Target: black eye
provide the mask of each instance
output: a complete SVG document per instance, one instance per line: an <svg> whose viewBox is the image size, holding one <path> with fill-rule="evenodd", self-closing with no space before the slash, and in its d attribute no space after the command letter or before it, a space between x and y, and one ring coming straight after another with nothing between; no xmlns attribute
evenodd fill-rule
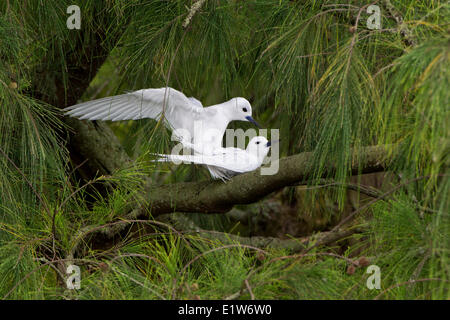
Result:
<svg viewBox="0 0 450 320"><path fill-rule="evenodd" d="M260 141L257 141L256 144L260 144Z"/></svg>
<svg viewBox="0 0 450 320"><path fill-rule="evenodd" d="M247 112L247 108L245 108L241 109L245 112Z"/></svg>

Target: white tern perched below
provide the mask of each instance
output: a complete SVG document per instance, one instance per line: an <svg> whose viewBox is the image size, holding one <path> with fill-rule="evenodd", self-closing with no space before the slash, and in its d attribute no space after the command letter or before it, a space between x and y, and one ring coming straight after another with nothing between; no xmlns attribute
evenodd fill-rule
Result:
<svg viewBox="0 0 450 320"><path fill-rule="evenodd" d="M180 91L169 87L154 89L144 89L124 94L99 99L82 103L65 108L66 115L81 119L118 121L119 120L135 120L145 118L159 120L164 113L165 123L168 128L173 130L176 138L183 143L186 142L207 147L208 149L221 148L223 136L228 125L232 120L248 121L260 127L252 117L252 111L250 103L244 98L240 97L234 98L226 102L204 108L201 102L192 97L187 97Z"/></svg>
<svg viewBox="0 0 450 320"><path fill-rule="evenodd" d="M212 177L216 179L219 178L225 181L238 174L255 170L261 166L264 159L268 153L272 142L261 136L258 136L251 139L245 150L238 148L231 147L227 148L217 148L213 150L208 154L202 154L198 152L193 155L187 155L157 154L160 158L154 161L162 162L166 162L170 161L175 162L191 162L195 164L199 164L206 165L209 170Z"/></svg>

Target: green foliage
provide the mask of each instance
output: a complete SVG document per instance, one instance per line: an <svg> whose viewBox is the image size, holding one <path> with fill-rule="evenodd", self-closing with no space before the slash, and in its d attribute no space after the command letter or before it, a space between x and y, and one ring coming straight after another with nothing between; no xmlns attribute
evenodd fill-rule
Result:
<svg viewBox="0 0 450 320"><path fill-rule="evenodd" d="M192 1L111 1L11 0L0 4L0 297L11 299L194 299L247 298L271 299L448 299L449 266L448 253L450 178L449 39L449 6L448 2L400 0L391 1L401 15L415 45L409 45L395 20L379 0L382 11L382 30L366 29L365 1L208 1L191 20L187 29L182 26ZM209 178L201 168L147 165L148 152L167 152L171 146L170 134L161 123L142 121L115 123L110 125L136 163L107 176L98 176L85 184L74 173L69 159L66 128L61 121L56 102L67 99L72 68L97 57L97 43L109 55L82 98L86 100L142 88L172 86L211 105L237 95L251 99L255 117L268 128L279 128L282 138L282 156L309 150L316 156L309 183L316 184L331 162L338 169L328 177L343 184L349 180L351 153L366 145L386 144L397 156L388 169L404 184L387 201L379 201L355 220L364 231L334 246L316 247L302 257L283 250L262 250L223 240L212 241L187 232L182 233L151 218L147 222L125 221L131 210L146 206L142 194L143 180L150 176L156 184ZM359 266L351 273L348 268L359 256L365 256L382 269L381 291L367 289L365 268ZM237 232L238 228L227 221L195 215L194 221L212 232ZM72 262L82 267L82 289L78 291L65 289L65 267ZM316 196L327 198L316 203L324 212L330 208L320 204L337 201L341 210L347 202L345 188L335 188ZM67 5L78 4L82 12L82 31L66 29ZM112 222L125 227L113 240L90 244L95 230L110 231ZM411 184L404 179L423 177Z"/></svg>
<svg viewBox="0 0 450 320"><path fill-rule="evenodd" d="M444 166L448 166L448 161L450 134L448 126L450 118L448 103L450 99L449 86L450 70L448 66L450 61L450 38L446 36L440 39L433 39L412 50L394 61L394 66L390 71L390 83L394 84L386 88L386 93L381 110L382 115L384 140L388 143L401 142L402 146L402 157L407 160L399 163L399 169L415 175L420 174L431 174L434 179Z"/></svg>
<svg viewBox="0 0 450 320"><path fill-rule="evenodd" d="M373 249L379 258L375 262L381 269L386 271L383 275L383 279L396 283L401 283L408 280L427 279L436 279L437 283L425 282L412 285L401 286L387 292L385 298L398 298L407 299L422 298L442 298L448 296L448 280L450 271L446 265L448 258L448 248L449 238L448 233L449 217L448 212L441 211L432 213L425 212L412 203L406 195L400 195L398 199L393 200L388 203L380 203L374 210L374 218L371 224L373 242L375 245Z"/></svg>

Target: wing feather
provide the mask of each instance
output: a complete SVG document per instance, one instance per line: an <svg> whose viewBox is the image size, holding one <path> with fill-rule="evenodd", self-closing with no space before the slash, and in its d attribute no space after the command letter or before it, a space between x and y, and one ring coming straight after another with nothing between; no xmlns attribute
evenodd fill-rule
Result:
<svg viewBox="0 0 450 320"><path fill-rule="evenodd" d="M172 88L144 89L124 94L103 98L74 105L64 109L66 115L82 119L95 120L110 120L112 121L148 118L159 120L163 112L166 119L170 123L181 115L179 114L184 112L186 118L192 117L194 119L195 115L203 112L203 106L196 98L188 98L181 92Z"/></svg>

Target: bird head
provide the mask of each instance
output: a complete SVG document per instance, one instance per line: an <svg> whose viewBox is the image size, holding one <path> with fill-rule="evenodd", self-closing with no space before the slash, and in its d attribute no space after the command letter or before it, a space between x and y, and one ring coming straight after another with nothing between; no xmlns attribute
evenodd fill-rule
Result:
<svg viewBox="0 0 450 320"><path fill-rule="evenodd" d="M232 99L234 109L233 112L233 120L246 121L250 122L255 125L259 128L261 128L261 126L253 119L252 114L252 109L251 105L247 99L241 97L237 97Z"/></svg>
<svg viewBox="0 0 450 320"><path fill-rule="evenodd" d="M252 138L246 148L247 152L256 156L262 161L267 155L270 149L271 144L272 143L265 138L265 137L261 136L257 136L253 138Z"/></svg>

